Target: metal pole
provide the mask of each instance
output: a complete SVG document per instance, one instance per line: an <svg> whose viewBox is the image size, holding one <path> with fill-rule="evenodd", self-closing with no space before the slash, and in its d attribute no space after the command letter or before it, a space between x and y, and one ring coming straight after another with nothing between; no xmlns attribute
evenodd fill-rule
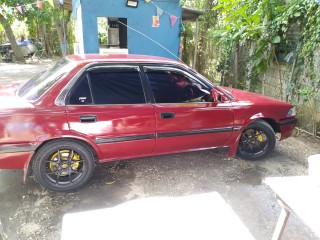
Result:
<svg viewBox="0 0 320 240"><path fill-rule="evenodd" d="M193 67L195 70L196 64L197 55L198 39L199 24L198 17L196 20L196 26L195 41L195 49L194 54Z"/></svg>

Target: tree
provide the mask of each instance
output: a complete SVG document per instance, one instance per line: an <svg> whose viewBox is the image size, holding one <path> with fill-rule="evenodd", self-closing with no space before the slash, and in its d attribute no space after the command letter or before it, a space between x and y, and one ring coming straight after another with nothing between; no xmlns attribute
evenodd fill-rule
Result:
<svg viewBox="0 0 320 240"><path fill-rule="evenodd" d="M11 44L12 49L15 56L18 62L26 63L22 52L16 42L16 37L15 37L11 27L12 19L12 17L5 18L5 17L1 12L0 14L0 23L3 27L5 31L7 37ZM13 2L10 1L4 1L4 2L9 4Z"/></svg>
<svg viewBox="0 0 320 240"><path fill-rule="evenodd" d="M62 55L65 56L70 53L68 45L68 40L67 42L68 37L66 29L67 29L67 26L71 19L71 15L72 11L68 10L65 10L61 8L61 11L56 11L54 15L54 23L59 39ZM67 14L65 17L64 13L67 12Z"/></svg>
<svg viewBox="0 0 320 240"><path fill-rule="evenodd" d="M26 23L31 37L35 38L37 42L41 41L44 49L44 56L60 55L62 53L63 56L69 54L68 40L69 36L67 29L67 27L71 19L71 15L72 11L66 10L62 8L58 1L54 1L54 7L47 2L42 3L43 10L36 6L36 0L24 0L22 5L20 0L2 0L3 4L0 19L0 23L4 29L7 37L11 44L15 56L18 61L23 62L25 61L22 53L20 49L17 45L11 25L14 18ZM5 7L11 7L13 10L19 3L23 8L23 15L14 9L13 16L8 14L6 19L3 13L6 13Z"/></svg>

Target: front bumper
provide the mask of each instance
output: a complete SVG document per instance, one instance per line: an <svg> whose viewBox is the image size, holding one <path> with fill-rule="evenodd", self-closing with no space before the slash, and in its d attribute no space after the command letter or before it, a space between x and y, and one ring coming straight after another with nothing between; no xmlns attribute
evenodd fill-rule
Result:
<svg viewBox="0 0 320 240"><path fill-rule="evenodd" d="M295 127L297 123L297 119L295 118L291 118L279 122L280 129L281 135L281 139L279 140L283 140L291 136Z"/></svg>

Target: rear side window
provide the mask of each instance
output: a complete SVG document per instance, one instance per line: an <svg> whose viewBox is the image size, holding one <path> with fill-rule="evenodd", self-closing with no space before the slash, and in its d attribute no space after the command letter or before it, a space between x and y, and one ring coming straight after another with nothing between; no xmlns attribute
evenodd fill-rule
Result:
<svg viewBox="0 0 320 240"><path fill-rule="evenodd" d="M141 104L146 102L141 80L139 69L138 67L133 67L95 67L88 70L87 73L80 81L73 91L70 97L69 103L78 105L103 104Z"/></svg>
<svg viewBox="0 0 320 240"><path fill-rule="evenodd" d="M74 89L69 101L70 104L75 105L88 105L93 103L87 75L86 75L82 77Z"/></svg>

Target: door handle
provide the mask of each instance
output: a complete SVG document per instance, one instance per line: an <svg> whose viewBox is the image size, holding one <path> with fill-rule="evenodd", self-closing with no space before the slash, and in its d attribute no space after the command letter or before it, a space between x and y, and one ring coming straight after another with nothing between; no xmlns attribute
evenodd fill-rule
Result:
<svg viewBox="0 0 320 240"><path fill-rule="evenodd" d="M164 112L160 114L161 119L170 119L175 117L175 114L172 112Z"/></svg>
<svg viewBox="0 0 320 240"><path fill-rule="evenodd" d="M86 115L82 116L80 116L80 122L85 123L95 122L97 121L97 117L93 115L92 116Z"/></svg>

